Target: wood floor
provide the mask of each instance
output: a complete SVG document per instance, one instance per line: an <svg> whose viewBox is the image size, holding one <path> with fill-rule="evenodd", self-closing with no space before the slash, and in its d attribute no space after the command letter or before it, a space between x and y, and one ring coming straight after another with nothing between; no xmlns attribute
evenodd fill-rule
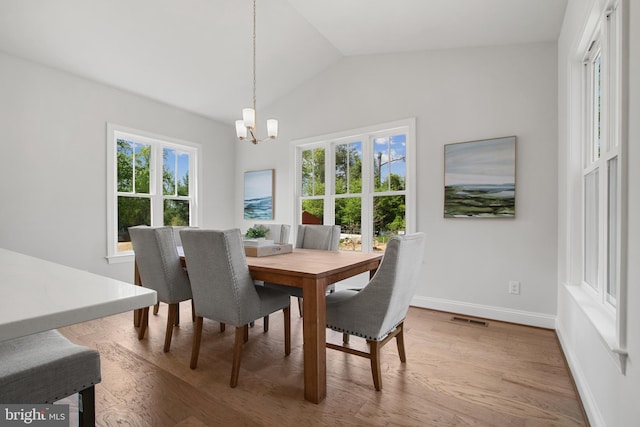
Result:
<svg viewBox="0 0 640 427"><path fill-rule="evenodd" d="M98 426L296 426L319 425L352 426L588 426L554 331L490 321L488 327L453 321L451 314L421 309L411 308L405 326L406 364L401 364L394 343L387 344L382 351L382 391L375 392L368 359L327 349L327 398L318 406L303 400L302 320L292 308L292 350L289 357L284 356L283 323L281 313L271 316L269 333L262 333L262 321L257 321L244 348L238 386L234 390L229 387L234 336L234 327L221 334L218 323L205 320L199 361L196 371L189 368L193 328L189 304L181 304L181 325L175 328L170 353L162 352L167 309L163 304L157 316L150 315L147 337L139 342L129 313L63 328L62 332L73 341L100 350L103 380L96 388L96 421ZM341 336L328 332L328 339L339 342ZM358 339L351 337L352 346Z"/></svg>

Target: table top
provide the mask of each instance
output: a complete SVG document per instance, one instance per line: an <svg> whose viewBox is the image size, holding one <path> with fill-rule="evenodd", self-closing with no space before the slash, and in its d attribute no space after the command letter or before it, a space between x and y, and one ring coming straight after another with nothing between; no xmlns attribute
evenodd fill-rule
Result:
<svg viewBox="0 0 640 427"><path fill-rule="evenodd" d="M358 264L366 264L373 261L377 262L382 259L383 254L379 253L371 253L340 251L329 251L323 250L301 249L296 248L290 253L261 257L247 257L247 264L253 272L261 269L278 270L286 271L291 273L313 277L320 277L331 274L343 269L352 267Z"/></svg>
<svg viewBox="0 0 640 427"><path fill-rule="evenodd" d="M14 338L116 314L156 304L157 292L146 288L29 256L0 248L0 316L0 341Z"/></svg>
<svg viewBox="0 0 640 427"><path fill-rule="evenodd" d="M382 253L369 253L342 251L333 251L302 249L294 249L292 253L262 257L247 257L247 263L254 279L259 280L271 281L297 287L302 287L302 279L310 279L315 280L326 279L325 285L331 284L359 273L375 270L383 257Z"/></svg>

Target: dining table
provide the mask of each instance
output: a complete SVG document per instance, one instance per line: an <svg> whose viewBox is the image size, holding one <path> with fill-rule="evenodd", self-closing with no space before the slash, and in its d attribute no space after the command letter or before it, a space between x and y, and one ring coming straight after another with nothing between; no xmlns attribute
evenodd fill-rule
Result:
<svg viewBox="0 0 640 427"><path fill-rule="evenodd" d="M303 293L303 314L304 399L314 403L320 403L327 395L326 373L326 287L332 284L368 271L371 278L382 260L382 254L347 251L332 251L305 249L294 249L291 253L261 257L247 257L247 263L253 279L301 288Z"/></svg>
<svg viewBox="0 0 640 427"><path fill-rule="evenodd" d="M0 247L0 335L0 341L8 340L125 312L156 304L157 296L155 291L111 278L9 250Z"/></svg>
<svg viewBox="0 0 640 427"><path fill-rule="evenodd" d="M321 403L327 395L326 371L326 287L332 284L363 273L369 273L369 279L373 276L383 257L383 253L370 253L351 251L332 251L295 248L292 252L269 256L259 257L246 256L246 260L251 276L255 280L275 283L302 289L303 299L303 307L304 399L314 403ZM140 284L140 278L136 267L134 282ZM180 246L178 251L184 261ZM134 322L138 321L134 313Z"/></svg>

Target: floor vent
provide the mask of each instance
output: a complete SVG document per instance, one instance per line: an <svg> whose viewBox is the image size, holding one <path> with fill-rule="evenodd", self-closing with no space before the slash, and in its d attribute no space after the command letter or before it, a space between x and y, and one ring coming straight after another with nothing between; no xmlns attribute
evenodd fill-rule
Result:
<svg viewBox="0 0 640 427"><path fill-rule="evenodd" d="M457 323L462 323L471 325L478 326L488 327L490 325L486 321L457 316L452 316L451 320Z"/></svg>

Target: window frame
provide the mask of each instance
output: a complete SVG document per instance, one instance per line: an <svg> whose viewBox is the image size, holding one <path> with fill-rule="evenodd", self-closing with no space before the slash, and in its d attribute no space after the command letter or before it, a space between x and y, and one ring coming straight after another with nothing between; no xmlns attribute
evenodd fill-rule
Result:
<svg viewBox="0 0 640 427"><path fill-rule="evenodd" d="M165 199L190 201L190 226L199 226L200 210L199 197L200 191L199 184L201 176L200 171L200 157L201 145L191 142L152 133L107 122L107 254L106 259L109 264L133 261L133 251L118 251L118 197L136 193L134 188L132 193L118 191L117 180L117 140L122 139L151 145L150 178L149 194L143 193L140 197L148 197L151 201L151 226L160 226L164 225L164 203ZM173 149L177 152L185 152L189 154L189 196L165 195L163 189L163 152L164 148Z"/></svg>
<svg viewBox="0 0 640 427"><path fill-rule="evenodd" d="M627 184L625 155L627 143L625 126L628 122L628 111L623 88L627 85L626 60L622 52L629 49L627 37L623 30L623 15L627 10L624 1L610 0L592 19L576 49L576 59L581 64L579 100L581 123L577 133L578 137L574 142L579 145L581 156L580 168L575 170L580 178L581 206L577 209L581 214L582 226L579 233L579 267L576 271L576 286L567 286L568 291L587 316L610 351L613 359L621 373L625 374L627 355L626 325L627 321L626 244L625 232L627 228L626 213ZM601 61L600 70L600 136L599 155L594 157L594 139L596 135L595 90L593 75L593 60L599 53ZM587 260L588 242L587 223L592 220L597 224L595 236L596 262L597 285L589 284L586 277L589 266ZM585 178L595 172L598 174L598 181L590 193L587 188ZM616 281L614 289L615 299L609 294L611 273ZM595 193L598 201L589 207L588 199ZM614 175L609 172L615 159ZM615 260L610 256L615 250Z"/></svg>
<svg viewBox="0 0 640 427"><path fill-rule="evenodd" d="M323 199L324 205L323 224L332 226L335 222L335 200L341 198L360 197L362 205L361 215L362 251L369 253L373 251L373 203L374 197L404 194L406 208L405 213L406 233L416 232L416 172L415 163L416 159L415 150L415 117L396 121L314 137L291 141L291 152L293 169L296 177L293 181L293 215L296 225L302 223L302 200L311 199ZM373 171L374 139L384 137L389 137L400 133L406 134L406 160L405 189L401 191L385 192L375 192ZM345 193L336 194L335 187L335 146L347 144L354 142L362 142L362 186L361 193ZM317 148L325 148L325 195L302 196L302 176L302 151Z"/></svg>

